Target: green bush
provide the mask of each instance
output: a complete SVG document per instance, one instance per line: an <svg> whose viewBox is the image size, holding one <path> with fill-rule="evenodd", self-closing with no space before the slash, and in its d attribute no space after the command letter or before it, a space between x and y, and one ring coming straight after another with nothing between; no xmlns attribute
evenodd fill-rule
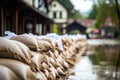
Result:
<svg viewBox="0 0 120 80"><path fill-rule="evenodd" d="M57 34L59 34L58 27L58 25L54 24L53 27L53 32Z"/></svg>
<svg viewBox="0 0 120 80"><path fill-rule="evenodd" d="M70 34L79 34L79 31L77 30L74 30L70 31Z"/></svg>

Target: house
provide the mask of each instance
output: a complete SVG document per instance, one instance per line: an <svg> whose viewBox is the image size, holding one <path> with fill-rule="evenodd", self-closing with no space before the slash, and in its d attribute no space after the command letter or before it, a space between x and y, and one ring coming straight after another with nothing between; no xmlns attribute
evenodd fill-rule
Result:
<svg viewBox="0 0 120 80"><path fill-rule="evenodd" d="M116 28L115 23L114 24L111 17L107 17L105 20L105 22L104 22L102 27L101 30L101 36L104 38L114 38L114 36Z"/></svg>
<svg viewBox="0 0 120 80"><path fill-rule="evenodd" d="M65 9L64 5L63 5L58 1L60 0L53 0L50 7L48 8L50 8L50 12L48 14L49 17L54 20L55 24L57 24L59 32L59 34L63 34L65 32L63 32L67 24L68 16L68 12L66 8Z"/></svg>
<svg viewBox="0 0 120 80"><path fill-rule="evenodd" d="M45 9L46 13L43 11L38 9L42 7L40 6L41 7L36 7L35 4L37 0L0 0L0 36L4 36L4 32L7 30L11 31L17 34L28 33L39 34L39 35L41 34L45 34L47 31L47 27L51 27L50 26L53 22L47 15L48 8L46 7L48 6L44 6L46 10ZM47 5L49 4L46 2L50 0L44 0L43 1L42 4ZM43 0L40 0L38 0L38 4L41 1Z"/></svg>
<svg viewBox="0 0 120 80"><path fill-rule="evenodd" d="M95 20L91 19L80 19L82 20L78 20L77 22L83 24L81 25L86 26L88 34L89 33L93 30L94 30L95 26L94 28Z"/></svg>
<svg viewBox="0 0 120 80"><path fill-rule="evenodd" d="M68 35L69 34L77 34L82 33L80 34L85 34L86 27L76 21L73 21L71 24L67 25L66 30Z"/></svg>

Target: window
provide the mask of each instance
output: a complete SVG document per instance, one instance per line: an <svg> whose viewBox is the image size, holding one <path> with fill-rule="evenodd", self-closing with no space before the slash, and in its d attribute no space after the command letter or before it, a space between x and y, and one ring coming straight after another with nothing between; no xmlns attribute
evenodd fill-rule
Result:
<svg viewBox="0 0 120 80"><path fill-rule="evenodd" d="M60 10L60 18L62 18L62 12Z"/></svg>
<svg viewBox="0 0 120 80"><path fill-rule="evenodd" d="M12 16L8 15L6 17L6 25L5 30L13 31L12 30Z"/></svg>
<svg viewBox="0 0 120 80"><path fill-rule="evenodd" d="M53 4L54 7L56 7L56 4Z"/></svg>
<svg viewBox="0 0 120 80"><path fill-rule="evenodd" d="M53 12L53 18L57 18L57 12Z"/></svg>
<svg viewBox="0 0 120 80"><path fill-rule="evenodd" d="M40 8L44 3L44 1L42 0L38 0L38 8Z"/></svg>
<svg viewBox="0 0 120 80"><path fill-rule="evenodd" d="M32 0L32 3L35 8L35 0Z"/></svg>

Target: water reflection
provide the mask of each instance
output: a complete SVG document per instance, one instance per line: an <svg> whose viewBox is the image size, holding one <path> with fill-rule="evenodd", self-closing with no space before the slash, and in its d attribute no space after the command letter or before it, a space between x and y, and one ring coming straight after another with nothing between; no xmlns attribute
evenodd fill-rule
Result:
<svg viewBox="0 0 120 80"><path fill-rule="evenodd" d="M99 46L94 48L95 52L96 53L88 56L91 61L93 65L97 65L101 63L102 62L107 62L107 64L115 66L116 64L116 63L118 56L119 51L118 47L112 47L108 46L110 47L106 46L108 47L104 46Z"/></svg>
<svg viewBox="0 0 120 80"><path fill-rule="evenodd" d="M82 57L78 63L77 63L73 69L74 70L70 70L75 74L72 74L65 80L120 80L120 74L119 74L118 73L117 79L115 79L116 64L117 62L119 50L119 46L115 45L117 46L101 45L103 46L97 46L92 49L93 50L95 51L91 51L95 53L93 54L87 54L87 55ZM119 72L120 73L120 70Z"/></svg>
<svg viewBox="0 0 120 80"><path fill-rule="evenodd" d="M89 59L88 57L82 57L80 61L80 62L77 63L74 69L75 75L73 75L69 76L69 79L67 80L71 79L69 80L87 80L91 79L92 80L96 80L97 76L96 75L92 69L92 64Z"/></svg>

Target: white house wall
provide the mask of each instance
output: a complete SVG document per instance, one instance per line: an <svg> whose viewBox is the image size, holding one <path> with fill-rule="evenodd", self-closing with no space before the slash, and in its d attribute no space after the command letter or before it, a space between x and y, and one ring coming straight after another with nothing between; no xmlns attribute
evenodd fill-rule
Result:
<svg viewBox="0 0 120 80"><path fill-rule="evenodd" d="M35 0L35 7L38 8L38 0Z"/></svg>
<svg viewBox="0 0 120 80"><path fill-rule="evenodd" d="M53 20L57 23L63 23L67 22L67 18L68 14L67 16L67 11L59 2L55 1L53 1L51 7L50 6L50 11L48 15L52 20L53 18L53 12L57 12L57 18L56 18ZM60 10L62 13L62 18L60 18ZM56 6L57 7L54 7L54 3Z"/></svg>
<svg viewBox="0 0 120 80"><path fill-rule="evenodd" d="M32 6L33 4L33 0L24 0L25 2Z"/></svg>

